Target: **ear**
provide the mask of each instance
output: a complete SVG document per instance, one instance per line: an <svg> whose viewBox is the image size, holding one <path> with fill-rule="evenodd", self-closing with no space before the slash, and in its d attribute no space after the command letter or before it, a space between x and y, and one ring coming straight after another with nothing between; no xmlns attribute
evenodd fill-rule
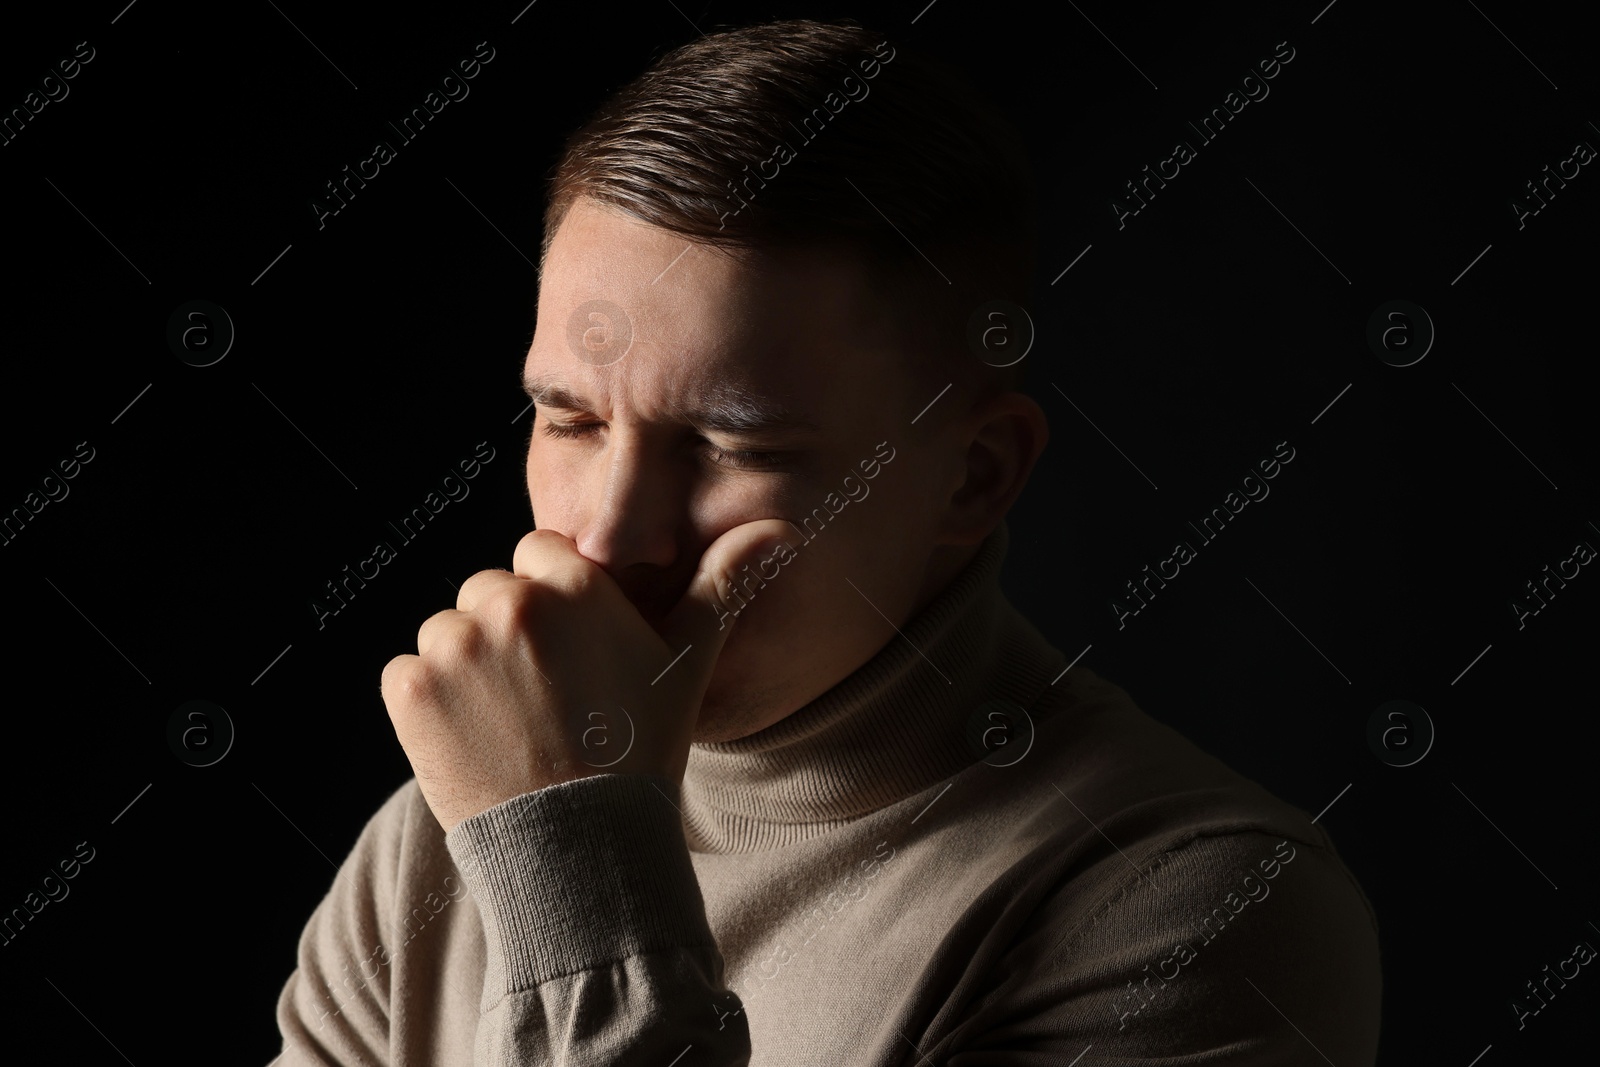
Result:
<svg viewBox="0 0 1600 1067"><path fill-rule="evenodd" d="M1008 391L994 395L976 406L951 432L959 434L958 447L964 448L964 459L952 477L945 514L935 543L970 547L983 541L998 525L1022 491L1049 438L1048 420L1040 405L1024 392Z"/></svg>

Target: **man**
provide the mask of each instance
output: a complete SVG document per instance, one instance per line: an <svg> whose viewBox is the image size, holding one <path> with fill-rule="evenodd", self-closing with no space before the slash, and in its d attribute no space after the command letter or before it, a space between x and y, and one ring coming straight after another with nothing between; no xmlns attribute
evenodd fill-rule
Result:
<svg viewBox="0 0 1600 1067"><path fill-rule="evenodd" d="M1141 713L1124 692L1054 650L998 591L1010 509L1049 436L1012 353L1032 275L1032 187L1015 136L933 64L855 25L783 22L703 38L664 57L570 138L550 185L535 332L523 372L536 409L526 468L536 529L515 546L512 571L480 571L382 674L382 696L416 774L375 815L309 923L277 1010L288 1064L941 1064L1372 1063L1380 1009L1377 934L1369 906L1320 827Z"/></svg>

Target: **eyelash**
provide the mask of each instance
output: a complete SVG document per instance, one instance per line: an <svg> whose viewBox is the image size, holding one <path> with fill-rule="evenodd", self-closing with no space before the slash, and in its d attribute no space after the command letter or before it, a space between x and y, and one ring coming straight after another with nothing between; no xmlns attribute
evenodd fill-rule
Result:
<svg viewBox="0 0 1600 1067"><path fill-rule="evenodd" d="M780 462L782 457L780 453L739 450L725 450L706 442L707 447L714 461L720 464L746 470L757 470L774 467ZM586 436L602 423L564 424L545 421L542 432L547 436L555 438L578 438Z"/></svg>

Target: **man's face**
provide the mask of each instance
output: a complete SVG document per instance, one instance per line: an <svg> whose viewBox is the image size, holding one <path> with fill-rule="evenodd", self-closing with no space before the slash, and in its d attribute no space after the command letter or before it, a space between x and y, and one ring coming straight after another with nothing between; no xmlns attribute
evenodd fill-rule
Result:
<svg viewBox="0 0 1600 1067"><path fill-rule="evenodd" d="M846 258L813 251L739 261L582 198L563 220L548 253L525 377L563 387L584 410L539 399L527 461L528 486L536 525L570 537L581 554L607 571L647 620L656 623L682 598L706 548L728 529L759 519L785 518L794 524L792 561L770 567L734 622L702 706L694 740L704 742L739 738L782 718L826 691L876 653L926 600L944 506L961 479L963 452L929 433L933 415L910 422L935 396L904 373L900 336L869 295L863 273ZM754 432L714 428L700 415L727 386L816 425ZM579 436L552 436L570 426Z"/></svg>

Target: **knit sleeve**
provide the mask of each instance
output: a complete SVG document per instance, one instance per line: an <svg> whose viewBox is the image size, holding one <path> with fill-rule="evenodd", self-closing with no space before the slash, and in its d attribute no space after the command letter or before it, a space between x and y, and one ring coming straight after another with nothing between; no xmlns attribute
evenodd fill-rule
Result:
<svg viewBox="0 0 1600 1067"><path fill-rule="evenodd" d="M446 844L478 905L488 954L473 1060L477 1067L527 1067L550 1064L668 1067L690 1050L699 1067L742 1067L750 1057L746 1018L723 982L723 959L713 939L672 791L666 780L652 776L605 774L558 784L519 796L462 821L446 835Z"/></svg>
<svg viewBox="0 0 1600 1067"><path fill-rule="evenodd" d="M1047 902L1007 949L991 973L1003 976L948 1035L933 1062L964 1067L1019 1067L1039 1062L1039 1052L1067 1064L1092 1047L1083 1062L1100 1067L1161 1063L1170 1067L1280 1067L1287 1065L1370 1067L1376 1058L1382 983L1376 923L1367 900L1327 840L1307 841L1250 831L1201 836L1139 866L1114 851L1102 862L1121 867L1120 886L1087 914L1065 886Z"/></svg>

